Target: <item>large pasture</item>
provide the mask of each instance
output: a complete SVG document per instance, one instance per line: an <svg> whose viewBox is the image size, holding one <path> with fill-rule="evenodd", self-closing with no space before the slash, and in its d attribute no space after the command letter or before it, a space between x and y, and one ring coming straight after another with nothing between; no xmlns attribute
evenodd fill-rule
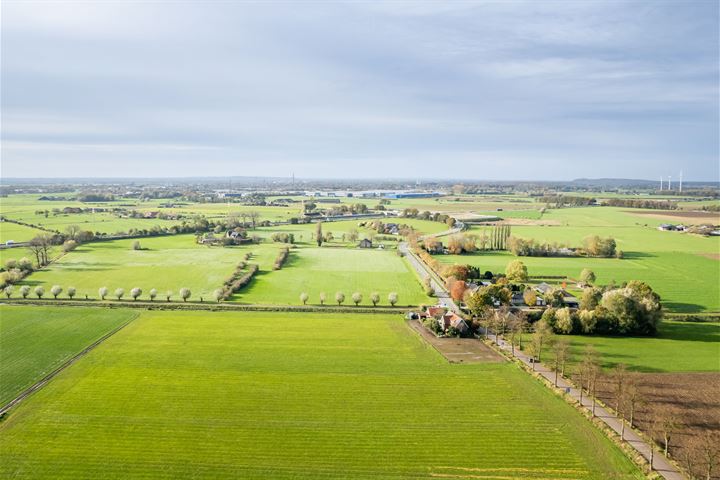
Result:
<svg viewBox="0 0 720 480"><path fill-rule="evenodd" d="M111 297L116 288L124 288L125 298L129 298L130 289L137 287L143 290L142 298L146 299L150 289L157 289L161 299L168 290L174 292L174 299L179 300L178 291L182 288L190 288L193 301L203 295L208 300L214 290L220 287L242 259L245 251L240 248L209 247L196 244L193 234L139 239L143 250L133 250L132 245L135 240L118 240L85 244L64 256L59 260L27 277L25 283L32 286L43 285L48 295L52 285L59 285L66 289L70 286L77 288L77 297L82 299L86 293L91 298L97 298L99 287L108 287Z"/></svg>
<svg viewBox="0 0 720 480"><path fill-rule="evenodd" d="M624 364L632 371L661 373L680 372L713 372L720 373L720 323L706 322L686 322L665 320L661 323L657 337L620 337L595 335L591 336L576 335L560 337L570 340L573 363L579 362L587 346L590 345L600 354L604 368L610 369L619 364Z"/></svg>
<svg viewBox="0 0 720 480"><path fill-rule="evenodd" d="M22 307L0 306L0 406L5 404L87 346L105 334L136 316L136 312L125 310L105 310L86 308L69 308L63 309L40 307Z"/></svg>
<svg viewBox="0 0 720 480"><path fill-rule="evenodd" d="M281 478L520 478L642 478L639 472L607 439L570 406L511 364L450 365L405 325L401 317L306 314L299 315L251 313L147 312L72 366L10 413L0 425L0 476L18 478Z"/></svg>
<svg viewBox="0 0 720 480"><path fill-rule="evenodd" d="M530 276L555 276L564 275L576 279L583 268L590 268L595 272L600 284L637 280L648 282L661 295L665 307L670 311L687 312L720 311L720 237L704 237L682 233L657 231L657 221L650 224L638 223L633 213L620 209L597 207L552 210L543 216L543 220L553 220L556 225L536 226L512 226L512 235L544 242L556 243L573 247L581 246L584 238L591 235L611 236L617 240L618 248L624 252L624 259L523 257L519 258L527 265ZM446 263L470 263L484 270L503 272L508 262L517 258L506 252L482 252L474 255L450 256L437 256L440 261ZM471 232L482 233L482 228L476 226Z"/></svg>
<svg viewBox="0 0 720 480"><path fill-rule="evenodd" d="M25 242L30 240L39 234L43 233L43 231L38 229L6 221L0 221L0 243L5 243L9 241L18 242Z"/></svg>
<svg viewBox="0 0 720 480"><path fill-rule="evenodd" d="M300 294L304 292L310 296L308 304L320 304L319 296L322 291L327 295L327 304L335 304L335 294L340 291L346 295L345 305L352 305L351 295L355 292L359 292L364 296L361 305L371 305L370 296L372 292L379 292L381 299L380 305L389 305L387 297L390 292L398 293L398 305L415 305L432 301L424 293L416 275L405 259L398 256L395 251L386 250L333 247L317 247L305 246L293 249L287 262L281 270L274 271L270 269L270 265L257 275L251 284L237 294L234 298L242 303L259 304L301 304Z"/></svg>

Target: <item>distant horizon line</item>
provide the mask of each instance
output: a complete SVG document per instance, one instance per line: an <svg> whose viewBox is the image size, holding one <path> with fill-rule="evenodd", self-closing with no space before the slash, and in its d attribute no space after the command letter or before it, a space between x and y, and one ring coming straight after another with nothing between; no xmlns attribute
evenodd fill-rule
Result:
<svg viewBox="0 0 720 480"><path fill-rule="evenodd" d="M615 177L582 177L569 180L551 179L496 179L437 177L433 178L425 177L364 177L360 178L340 177L299 177L250 175L246 176L197 176L190 175L186 176L81 176L35 177L12 177L0 176L0 186L4 180L13 181L45 181L62 180L66 181L75 180L81 181L96 180L127 180L135 181L142 180L201 180L230 181L234 179L255 180L280 180L290 182L321 181L370 181L387 183L399 181L410 182L471 182L476 183L491 182L514 183L574 183L586 181L598 182L603 181L616 181L654 183L660 183L659 179L650 179ZM720 184L720 180L700 180L683 178L683 184L692 183ZM673 178L673 184L679 184L679 179ZM667 176L662 184L667 187Z"/></svg>

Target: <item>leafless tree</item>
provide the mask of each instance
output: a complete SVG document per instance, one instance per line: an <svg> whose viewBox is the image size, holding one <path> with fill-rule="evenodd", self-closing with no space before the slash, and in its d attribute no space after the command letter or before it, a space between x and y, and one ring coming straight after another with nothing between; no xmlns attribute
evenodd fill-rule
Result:
<svg viewBox="0 0 720 480"><path fill-rule="evenodd" d="M660 403L655 403L653 410L653 414L657 422L658 432L662 438L663 444L663 450L666 457L668 455L670 443L673 436L676 433L680 426L680 419L676 408L672 405Z"/></svg>
<svg viewBox="0 0 720 480"><path fill-rule="evenodd" d="M701 434L696 439L694 449L697 453L698 459L704 471L705 480L711 480L713 473L718 467L720 460L720 448L717 447L720 445L720 432L712 430L706 425Z"/></svg>
<svg viewBox="0 0 720 480"><path fill-rule="evenodd" d="M628 378L623 391L623 397L621 400L620 407L622 411L622 418L627 421L631 428L634 426L634 418L637 410L643 403L643 398L636 381L632 378ZM624 424L621 436L621 439L624 439Z"/></svg>
<svg viewBox="0 0 720 480"><path fill-rule="evenodd" d="M70 225L65 229L65 233L67 238L72 240L76 240L79 235L81 230L79 226L77 225Z"/></svg>
<svg viewBox="0 0 720 480"><path fill-rule="evenodd" d="M567 339L559 339L554 343L553 348L554 360L553 369L555 373L554 383L556 388L558 385L558 375L564 376L565 366L569 356L569 343Z"/></svg>
<svg viewBox="0 0 720 480"><path fill-rule="evenodd" d="M582 375L586 382L588 394L592 397L592 415L595 416L596 397L597 385L601 371L600 368L599 355L593 346L588 345L585 350L581 365ZM581 392L583 387L581 382Z"/></svg>
<svg viewBox="0 0 720 480"><path fill-rule="evenodd" d="M255 229L260 216L259 212L255 211L249 211L248 214L248 218L249 216L252 226L252 228Z"/></svg>
<svg viewBox="0 0 720 480"><path fill-rule="evenodd" d="M613 383L615 400L615 408L616 412L619 412L624 394L625 386L627 378L627 367L621 363L616 365L612 375L612 379Z"/></svg>

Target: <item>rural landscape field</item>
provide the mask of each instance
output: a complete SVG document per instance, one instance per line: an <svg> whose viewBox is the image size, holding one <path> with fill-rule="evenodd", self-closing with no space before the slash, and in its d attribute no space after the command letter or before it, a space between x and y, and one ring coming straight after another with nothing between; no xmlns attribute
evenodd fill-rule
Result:
<svg viewBox="0 0 720 480"><path fill-rule="evenodd" d="M224 1L166 0L2 0L0 15L0 479L151 479L720 480L720 42L719 0L595 0L539 2L532 0Z"/></svg>

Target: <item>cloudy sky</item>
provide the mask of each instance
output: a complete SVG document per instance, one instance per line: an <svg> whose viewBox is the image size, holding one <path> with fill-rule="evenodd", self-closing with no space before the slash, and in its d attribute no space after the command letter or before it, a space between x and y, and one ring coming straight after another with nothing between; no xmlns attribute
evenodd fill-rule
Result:
<svg viewBox="0 0 720 480"><path fill-rule="evenodd" d="M2 1L2 173L3 177L76 176L223 176L372 177L500 179L571 179L581 177L657 178L684 170L686 179L718 179L718 13L718 1L645 1L471 2L353 2L127 1L39 2Z"/></svg>

